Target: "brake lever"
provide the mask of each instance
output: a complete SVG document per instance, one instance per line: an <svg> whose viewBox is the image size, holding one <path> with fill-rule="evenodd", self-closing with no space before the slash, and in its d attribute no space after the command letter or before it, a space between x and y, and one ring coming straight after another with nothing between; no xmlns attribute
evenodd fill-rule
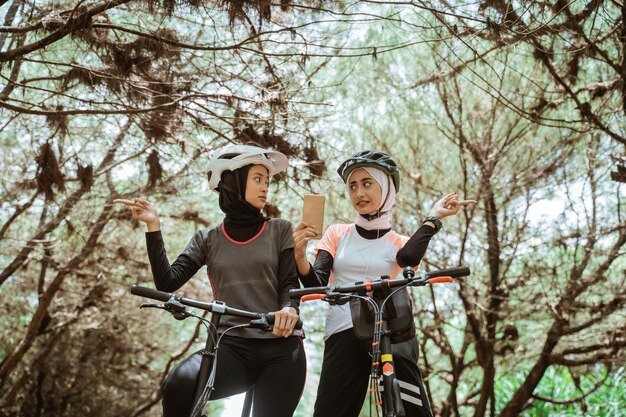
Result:
<svg viewBox="0 0 626 417"><path fill-rule="evenodd" d="M164 304L152 304L144 303L146 304L141 304L139 308L141 309L146 308L151 308L166 309Z"/></svg>
<svg viewBox="0 0 626 417"><path fill-rule="evenodd" d="M261 318L249 321L248 327L252 328L259 329L266 331L269 331L271 327L267 321L267 317L264 313Z"/></svg>
<svg viewBox="0 0 626 417"><path fill-rule="evenodd" d="M327 294L327 301L329 305L342 305L347 303L350 301L351 297L346 295L333 296L329 297Z"/></svg>
<svg viewBox="0 0 626 417"><path fill-rule="evenodd" d="M425 282L426 284L428 280L426 277L422 276L419 276L414 278L406 285L409 287L413 286L412 287L425 285Z"/></svg>
<svg viewBox="0 0 626 417"><path fill-rule="evenodd" d="M175 296L172 296L164 305L165 309L172 314L174 318L178 320L182 320L192 315L187 311L184 305L177 300Z"/></svg>
<svg viewBox="0 0 626 417"><path fill-rule="evenodd" d="M174 318L178 320L182 320L193 315L185 310L185 306L181 303L173 296L170 300L163 304L141 304L139 309L148 308L156 308L165 310L172 314Z"/></svg>
<svg viewBox="0 0 626 417"><path fill-rule="evenodd" d="M259 329L268 332L272 330L272 325L269 324L267 320L268 314L262 314L262 317L258 319L252 320L248 323L247 327L252 328ZM302 328L298 329L294 328L291 335L296 335L303 339L305 338L304 330Z"/></svg>

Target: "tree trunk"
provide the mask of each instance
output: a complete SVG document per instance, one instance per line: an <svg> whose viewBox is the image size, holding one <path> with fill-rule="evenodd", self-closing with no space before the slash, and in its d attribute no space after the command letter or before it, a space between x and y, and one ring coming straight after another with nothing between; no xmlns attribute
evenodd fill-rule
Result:
<svg viewBox="0 0 626 417"><path fill-rule="evenodd" d="M487 362L484 366L482 386L479 399L474 416L477 417L481 417L485 416L487 407L489 400L493 401L494 384L495 376L495 366L493 358L493 350L487 357Z"/></svg>
<svg viewBox="0 0 626 417"><path fill-rule="evenodd" d="M624 114L626 117L626 0L622 4L622 109L624 110Z"/></svg>
<svg viewBox="0 0 626 417"><path fill-rule="evenodd" d="M526 403L531 399L534 390L541 380L550 363L550 356L560 338L560 323L555 322L549 332L540 356L538 360L529 373L525 381L515 393L509 402L498 416L500 417L514 417L519 416Z"/></svg>
<svg viewBox="0 0 626 417"><path fill-rule="evenodd" d="M491 185L487 183L485 187L486 191L486 213L487 233L488 251L487 255L490 275L489 308L486 314L486 334L482 340L476 341L476 348L482 350L477 355L480 365L484 368L482 386L478 404L475 413L475 417L485 417L488 403L491 399L493 410L495 373L494 350L494 345L499 309L503 299L500 287L500 253L499 234L497 214L498 214L495 198Z"/></svg>
<svg viewBox="0 0 626 417"><path fill-rule="evenodd" d="M5 18L3 25L7 27L12 25L19 8L22 4L22 0L14 0L6 13ZM2 32L0 35L0 51L2 51L8 32ZM7 1L0 2L0 8L5 2Z"/></svg>

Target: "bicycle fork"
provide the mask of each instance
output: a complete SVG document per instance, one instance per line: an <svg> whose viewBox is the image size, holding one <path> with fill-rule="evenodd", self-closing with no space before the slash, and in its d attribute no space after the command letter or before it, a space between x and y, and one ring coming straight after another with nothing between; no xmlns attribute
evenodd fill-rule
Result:
<svg viewBox="0 0 626 417"><path fill-rule="evenodd" d="M393 356L391 352L391 340L387 322L382 320L382 313L376 323L380 333L379 337L374 337L373 344L373 354L375 359L374 363L378 365L378 376L382 376L382 384L384 388L383 395L383 411L385 417L405 417L405 412L401 398L400 382L396 377Z"/></svg>
<svg viewBox="0 0 626 417"><path fill-rule="evenodd" d="M211 324L208 329L209 335L208 335L204 350L202 352L202 358L198 376L198 386L197 384L192 405L192 410L191 417L200 417L202 412L203 407L210 395L212 388L206 386L213 368L215 356L215 348L217 337L217 331L223 311L219 311L211 315ZM209 391L205 392L208 387Z"/></svg>

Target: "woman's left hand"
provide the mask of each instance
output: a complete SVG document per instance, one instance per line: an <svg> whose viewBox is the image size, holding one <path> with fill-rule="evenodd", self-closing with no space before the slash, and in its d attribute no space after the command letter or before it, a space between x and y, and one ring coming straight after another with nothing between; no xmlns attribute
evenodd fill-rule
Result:
<svg viewBox="0 0 626 417"><path fill-rule="evenodd" d="M291 335L295 325L298 321L299 317L295 308L291 307L285 307L278 311L271 313L275 318L273 329L273 334L277 336L287 337Z"/></svg>
<svg viewBox="0 0 626 417"><path fill-rule="evenodd" d="M442 218L457 214L461 207L475 204L478 202L475 200L458 200L458 193L449 193L436 202L429 212L429 216L435 216L441 219Z"/></svg>

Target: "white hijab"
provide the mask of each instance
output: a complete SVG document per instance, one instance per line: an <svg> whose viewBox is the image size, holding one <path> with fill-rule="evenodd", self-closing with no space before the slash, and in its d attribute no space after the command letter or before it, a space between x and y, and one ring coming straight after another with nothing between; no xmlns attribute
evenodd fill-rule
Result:
<svg viewBox="0 0 626 417"><path fill-rule="evenodd" d="M371 213L368 213L370 220L362 215L357 213L355 223L359 226L367 230L391 229L392 208L395 203L396 192L391 177L383 171L377 168L369 167L363 167L379 185L382 189L381 198L381 203L377 209ZM346 182L346 186L349 193L349 186L350 178L355 170L350 173ZM375 216L374 218L369 216Z"/></svg>

